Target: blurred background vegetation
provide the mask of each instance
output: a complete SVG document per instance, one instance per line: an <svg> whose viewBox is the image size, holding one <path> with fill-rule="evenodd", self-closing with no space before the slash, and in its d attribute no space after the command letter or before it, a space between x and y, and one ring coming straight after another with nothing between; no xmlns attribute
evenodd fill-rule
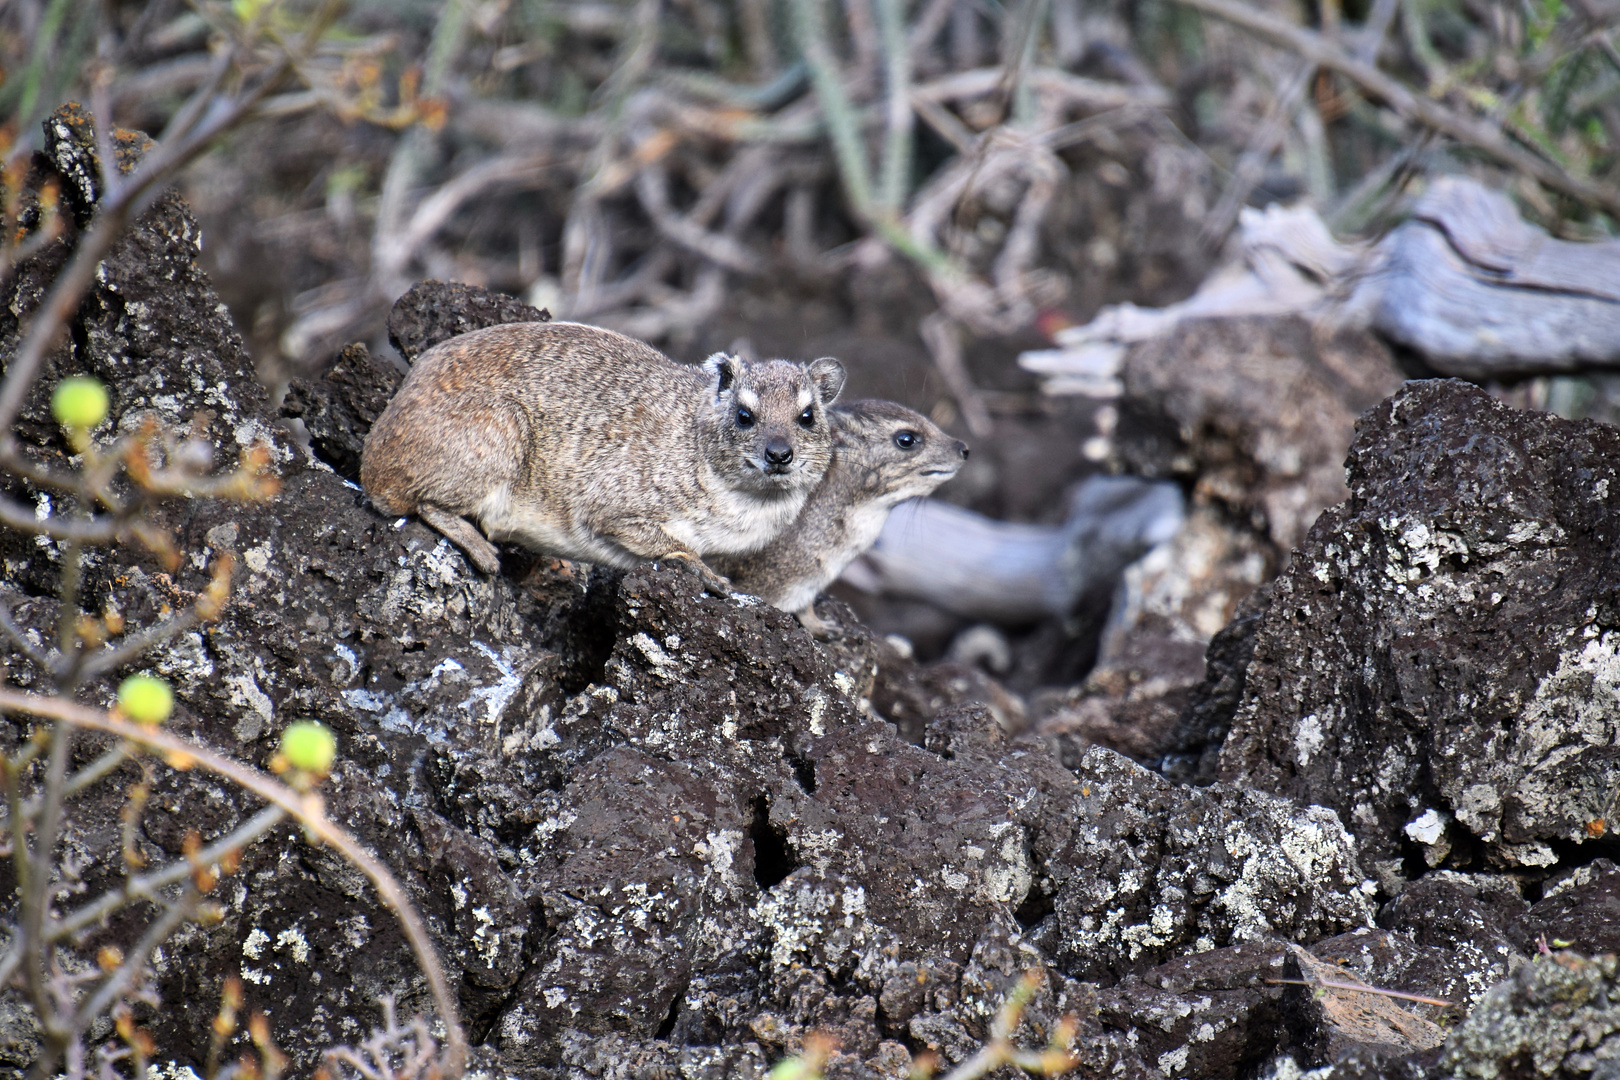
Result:
<svg viewBox="0 0 1620 1080"><path fill-rule="evenodd" d="M876 375L855 389L906 398L979 436L1029 404L1034 384L1012 357L1111 302L1160 305L1187 296L1223 257L1243 206L1307 199L1339 234L1373 238L1391 227L1430 176L1467 171L1512 194L1528 218L1566 238L1608 237L1615 229L1620 111L1619 5L1610 0L1009 0L352 0L318 50L250 125L185 174L182 186L204 225L207 265L270 383L318 368L349 340L386 348L382 324L392 299L423 276L510 291L554 312L644 336L683 358L739 344L772 354L846 354L856 366L907 372L900 387ZM38 145L40 120L64 100L101 101L119 124L158 134L210 72L213 57L251 24L272 35L296 33L315 5L265 0L9 0L0 10L0 114L13 155Z"/></svg>

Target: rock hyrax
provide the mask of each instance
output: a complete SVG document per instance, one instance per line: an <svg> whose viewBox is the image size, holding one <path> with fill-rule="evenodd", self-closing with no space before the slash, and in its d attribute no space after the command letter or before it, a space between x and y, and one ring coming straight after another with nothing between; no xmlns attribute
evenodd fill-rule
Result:
<svg viewBox="0 0 1620 1080"><path fill-rule="evenodd" d="M747 362L718 353L700 366L676 363L642 341L574 322L504 324L460 335L423 352L366 439L361 464L362 485L378 508L390 515L415 513L457 545L487 574L500 569L493 540L507 540L556 556L627 568L643 560L675 558L689 561L714 585L724 585L700 561L701 555L750 553L766 545L794 520L830 462L833 438L826 411L842 387L845 372L837 360Z"/></svg>
<svg viewBox="0 0 1620 1080"><path fill-rule="evenodd" d="M825 635L826 628L813 611L814 598L876 540L891 509L903 501L928 495L940 484L954 476L968 456L968 447L920 414L887 400L860 400L830 410L835 438L832 463L796 520L783 534L753 555L712 558L710 564L729 577L736 589L757 595L778 608L794 613L812 634Z"/></svg>

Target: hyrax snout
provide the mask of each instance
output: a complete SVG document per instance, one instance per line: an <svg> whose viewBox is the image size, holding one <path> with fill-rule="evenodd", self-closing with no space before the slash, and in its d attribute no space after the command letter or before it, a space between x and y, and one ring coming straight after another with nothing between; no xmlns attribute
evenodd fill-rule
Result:
<svg viewBox="0 0 1620 1080"><path fill-rule="evenodd" d="M811 633L824 632L812 606L816 596L877 539L891 508L908 499L926 496L956 473L968 457L968 447L920 414L890 401L862 400L835 407L830 411L835 438L832 463L793 524L763 549L748 555L710 558L711 566L729 577L736 589L755 594L781 609L794 612Z"/></svg>
<svg viewBox="0 0 1620 1080"><path fill-rule="evenodd" d="M641 341L584 324L554 322L499 325L452 338L422 354L366 439L360 471L364 488L384 514L417 514L464 550L486 574L500 569L493 541L511 541L547 554L628 568L646 559L687 559L720 585L698 560L703 555L748 553L766 545L793 521L830 463L833 439L827 412L842 387L845 371L836 360L750 362L718 353L701 365L678 364Z"/></svg>

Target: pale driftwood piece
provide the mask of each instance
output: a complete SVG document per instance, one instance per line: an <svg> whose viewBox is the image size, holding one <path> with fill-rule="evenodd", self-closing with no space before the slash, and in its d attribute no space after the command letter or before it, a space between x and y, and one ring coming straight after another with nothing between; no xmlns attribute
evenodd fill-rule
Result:
<svg viewBox="0 0 1620 1080"><path fill-rule="evenodd" d="M875 546L846 570L842 579L863 590L924 600L964 618L1013 626L1071 613L1082 595L1108 595L1127 565L1174 535L1182 523L1182 498L1176 485L1127 477L1092 477L1082 484L1071 503L1070 519L1058 527L1001 522L935 499L903 504L892 512Z"/></svg>
<svg viewBox="0 0 1620 1080"><path fill-rule="evenodd" d="M1371 248L1337 242L1307 206L1242 212L1243 262L1213 274L1192 298L1159 310L1127 305L1105 308L1091 323L1059 332L1057 349L1026 352L1020 366L1046 376L1045 392L1111 398L1123 392L1119 377L1129 345L1163 335L1187 319L1302 314L1326 326L1367 327L1417 352L1439 373L1480 380L1610 367L1620 363L1620 242L1565 242L1522 220L1509 198L1464 177L1443 177L1412 205L1412 217Z"/></svg>
<svg viewBox="0 0 1620 1080"><path fill-rule="evenodd" d="M1620 241L1576 242L1560 240L1523 221L1509 198L1474 182L1454 177L1441 178L1413 207L1413 218L1439 227L1459 256L1480 270L1501 275L1501 283L1620 301Z"/></svg>
<svg viewBox="0 0 1620 1080"><path fill-rule="evenodd" d="M1441 373L1474 380L1574 371L1586 367L1610 366L1620 359L1620 302L1595 296L1499 284L1464 259L1437 229L1410 222L1397 229L1379 246L1379 264L1372 277L1351 296L1349 308L1364 307L1378 333L1422 354L1429 365Z"/></svg>

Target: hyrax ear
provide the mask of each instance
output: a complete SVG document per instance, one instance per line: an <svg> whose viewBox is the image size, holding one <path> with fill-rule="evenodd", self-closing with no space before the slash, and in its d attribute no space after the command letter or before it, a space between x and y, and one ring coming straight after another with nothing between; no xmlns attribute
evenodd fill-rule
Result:
<svg viewBox="0 0 1620 1080"><path fill-rule="evenodd" d="M839 361L830 357L823 357L812 362L809 366L809 372L819 400L823 406L829 405L836 400L844 385L846 377L846 370Z"/></svg>
<svg viewBox="0 0 1620 1080"><path fill-rule="evenodd" d="M717 393L723 393L733 386L737 378L739 366L739 361L736 357L719 352L711 355L702 365L716 383Z"/></svg>

